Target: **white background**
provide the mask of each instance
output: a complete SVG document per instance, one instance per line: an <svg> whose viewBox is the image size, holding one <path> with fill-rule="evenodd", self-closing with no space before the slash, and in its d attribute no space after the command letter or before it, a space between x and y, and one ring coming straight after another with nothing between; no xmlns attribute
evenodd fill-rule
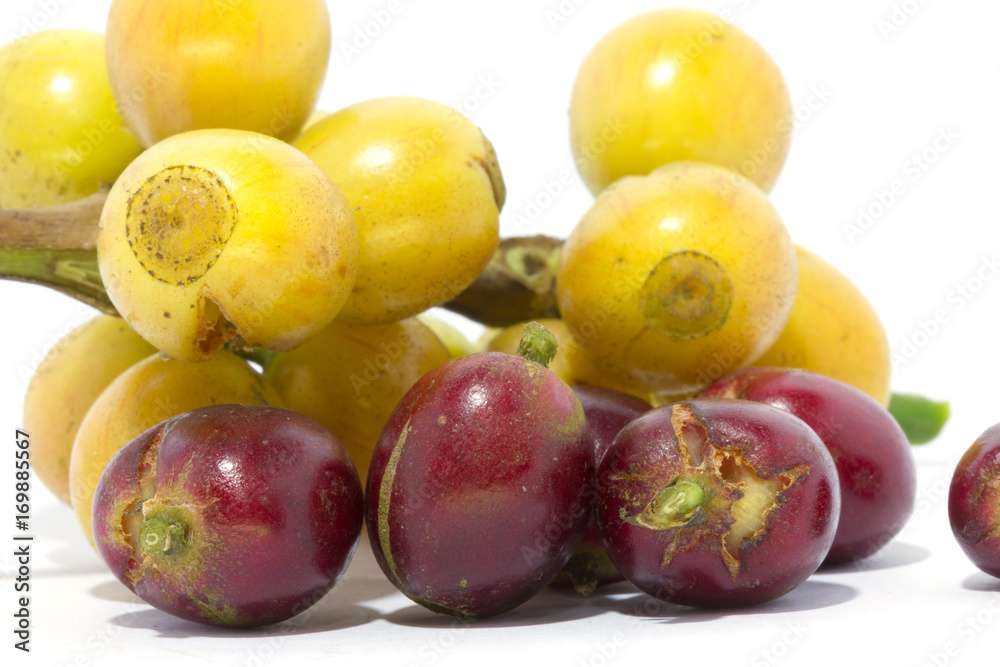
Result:
<svg viewBox="0 0 1000 667"><path fill-rule="evenodd" d="M788 161L772 196L796 242L819 253L850 276L880 311L898 361L894 387L952 400L954 418L939 440L917 451L920 487L915 515L898 540L867 564L817 576L783 599L759 608L731 613L708 613L654 605L624 584L587 601L549 591L508 615L468 628L408 603L386 582L363 549L342 584L311 613L277 627L247 633L205 628L173 619L140 603L106 571L86 543L72 515L39 485L34 488L33 636L31 656L13 650L12 548L0 546L4 590L0 621L3 654L25 664L79 665L177 661L245 665L336 660L338 664L506 664L629 665L640 659L726 665L994 665L1000 644L1000 582L981 574L962 556L948 529L945 502L953 464L979 433L1000 419L996 385L999 282L988 264L1000 247L997 210L1000 95L999 4L988 0L689 0L688 5L723 12L764 46L783 71L800 117ZM331 111L370 97L407 94L426 97L464 109L495 143L509 191L503 226L504 235L543 233L565 236L593 200L572 170L566 113L576 69L591 46L613 26L640 12L672 5L668 0L507 0L487 3L464 0L400 0L390 23L349 59L342 50L389 0L331 1L334 49L320 108ZM0 373L0 432L12 441L30 371L57 338L92 315L88 309L43 288L3 283ZM4 0L0 14L0 41L39 27L103 28L109 0ZM899 178L906 190L853 243L844 229ZM13 517L11 442L0 497L0 540L10 545ZM573 183L552 200L542 196L566 169ZM942 130L958 136L943 152L933 146ZM913 157L926 153L934 162L914 172ZM929 328L937 310L946 323ZM886 31L895 10L898 29ZM535 220L515 225L516 214Z"/></svg>

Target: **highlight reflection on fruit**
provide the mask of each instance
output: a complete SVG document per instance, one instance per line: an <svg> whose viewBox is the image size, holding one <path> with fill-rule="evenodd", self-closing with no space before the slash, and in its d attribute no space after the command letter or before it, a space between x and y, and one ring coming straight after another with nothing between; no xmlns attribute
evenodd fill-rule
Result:
<svg viewBox="0 0 1000 667"><path fill-rule="evenodd" d="M571 137L577 167L589 188L596 195L620 177L648 174L662 165L677 161L695 160L716 164L743 175L766 192L770 190L781 171L790 143L793 122L791 101L782 75L767 53L746 34L713 14L691 9L665 9L638 16L615 28L598 43L583 62L577 77L570 109Z"/></svg>
<svg viewBox="0 0 1000 667"><path fill-rule="evenodd" d="M505 200L504 184L492 145L478 128L461 113L443 105L418 98L395 97L364 101L335 113L315 124L293 143L325 170L343 191L357 221L360 240L357 282L338 319L355 324L382 324L403 319L454 298L474 280L490 260L498 244L499 212Z"/></svg>
<svg viewBox="0 0 1000 667"><path fill-rule="evenodd" d="M100 184L111 184L141 151L141 147L126 127L116 108L108 78L102 34L73 30L53 30L35 33L0 48L0 208L26 208L71 202L97 192Z"/></svg>

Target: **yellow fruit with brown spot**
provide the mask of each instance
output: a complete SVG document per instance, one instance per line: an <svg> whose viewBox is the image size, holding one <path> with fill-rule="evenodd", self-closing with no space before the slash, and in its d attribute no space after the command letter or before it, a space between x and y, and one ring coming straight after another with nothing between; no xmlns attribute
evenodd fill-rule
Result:
<svg viewBox="0 0 1000 667"><path fill-rule="evenodd" d="M351 325L336 322L297 350L275 356L268 365L265 373L284 400L285 406L312 418L333 433L348 450L362 480L366 478L372 452L384 426L396 406L413 384L430 370L451 359L449 351L431 329L414 317L393 324L371 326Z"/></svg>
<svg viewBox="0 0 1000 667"><path fill-rule="evenodd" d="M146 148L173 135L193 130L223 128L245 130L289 140L296 136L312 111L325 77L330 53L331 27L325 0L113 0L107 24L107 64L114 96L128 125Z"/></svg>
<svg viewBox="0 0 1000 667"><path fill-rule="evenodd" d="M735 370L755 361L775 342L787 321L795 294L797 275L794 246L779 215L760 190L744 178L717 166L700 163L672 163L644 177L625 177L603 191L564 244L557 282L560 313L588 359L600 370L626 386L656 394L684 394L708 384L720 372Z"/></svg>
<svg viewBox="0 0 1000 667"><path fill-rule="evenodd" d="M171 357L191 361L206 360L236 335L251 346L276 351L292 350L331 322L348 298L354 281L358 248L357 229L347 201L327 175L299 151L272 137L234 130L204 130L173 136L145 152L127 169L111 191L102 214L98 242L100 272L112 302L137 333Z"/></svg>
<svg viewBox="0 0 1000 667"><path fill-rule="evenodd" d="M147 429L173 416L202 407L229 404L284 407L279 396L270 383L240 358L223 351L205 363L197 364L163 358L157 354L139 362L120 375L101 394L85 416L74 442L70 462L70 485L71 503L88 540L94 544L91 528L91 511L95 489L104 469L118 451Z"/></svg>
<svg viewBox="0 0 1000 667"><path fill-rule="evenodd" d="M97 33L72 30L51 30L24 37L0 49L0 208L26 208L66 203L96 193L101 183L112 183L141 151L141 146L129 132L115 107L106 67L103 36Z"/></svg>
<svg viewBox="0 0 1000 667"><path fill-rule="evenodd" d="M716 164L742 174L766 192L773 186L783 166L790 143L793 121L791 101L783 76L766 52L750 37L714 14L692 9L666 9L640 15L615 28L598 43L583 62L577 77L570 110L571 136L577 167L594 195L622 176L647 174L661 165L676 161L694 160Z"/></svg>
<svg viewBox="0 0 1000 667"><path fill-rule="evenodd" d="M119 317L99 316L76 328L57 343L40 363L32 378L25 395L22 426L31 436L31 461L34 474L63 502L70 504L69 481L69 462L75 436L86 413L104 389L119 375L136 363L155 353L155 349L140 337Z"/></svg>
<svg viewBox="0 0 1000 667"><path fill-rule="evenodd" d="M397 97L371 100L348 107L318 122L293 143L328 173L346 195L357 221L360 239L359 273L353 292L338 319L355 324L382 324L404 319L452 299L474 281L491 258L498 245L499 213L506 196L494 149L479 129L462 114L441 104L417 98Z"/></svg>
<svg viewBox="0 0 1000 667"><path fill-rule="evenodd" d="M798 290L788 322L777 341L754 365L805 369L843 381L865 392L883 405L887 405L890 397L891 357L887 336L877 313L861 291L837 269L814 254L802 248L797 248L799 272Z"/></svg>

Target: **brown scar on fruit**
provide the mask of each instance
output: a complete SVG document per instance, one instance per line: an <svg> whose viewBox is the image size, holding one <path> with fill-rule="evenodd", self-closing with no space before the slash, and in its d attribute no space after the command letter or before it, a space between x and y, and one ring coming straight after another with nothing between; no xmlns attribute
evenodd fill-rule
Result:
<svg viewBox="0 0 1000 667"><path fill-rule="evenodd" d="M210 356L220 349L227 343L236 338L239 332L237 328L231 322L218 302L207 288L203 288L198 303L198 327L196 345L199 351L206 357Z"/></svg>
<svg viewBox="0 0 1000 667"><path fill-rule="evenodd" d="M670 254L653 267L639 293L639 305L646 320L647 326L669 336L684 340L696 339L719 329L727 322L733 298L733 285L726 270L713 258L700 252L685 250Z"/></svg>
<svg viewBox="0 0 1000 667"><path fill-rule="evenodd" d="M475 162L484 170L490 181L498 211L503 208L506 198L506 188L499 165L495 149L491 142L483 135L486 156L483 158L474 157Z"/></svg>
<svg viewBox="0 0 1000 667"><path fill-rule="evenodd" d="M712 455L718 476L728 484L740 490L742 496L733 503L730 510L735 519L728 532L721 536L720 556L734 580L738 577L740 570L739 554L743 543L748 540L753 541L759 538L767 531L768 517L780 504L780 495L810 471L811 466L804 464L782 472L770 478L761 478L739 450L715 449Z"/></svg>
<svg viewBox="0 0 1000 667"><path fill-rule="evenodd" d="M148 178L130 197L127 204L125 233L128 244L138 262L150 276L161 282L176 286L186 286L200 280L216 262L227 244L237 223L238 214L236 205L228 186L220 176L203 167L179 165L165 168Z"/></svg>
<svg viewBox="0 0 1000 667"><path fill-rule="evenodd" d="M740 550L744 542L757 540L767 531L769 514L780 505L781 494L810 472L811 465L803 464L781 472L769 478L761 478L740 449L720 447L711 442L706 429L688 404L678 403L671 408L671 420L685 472L676 476L656 493L637 515L627 516L622 509L621 518L630 523L657 530L671 530L671 535L662 555L661 567L667 568L676 553L692 548L703 538L718 537L720 558L734 580L740 574ZM713 515L727 517L723 520L709 518Z"/></svg>
<svg viewBox="0 0 1000 667"><path fill-rule="evenodd" d="M136 497L124 510L121 522L121 537L131 547L131 556L126 565L125 581L133 588L143 578L147 556L142 552L138 542L138 535L144 520L143 505L155 496L157 492L155 466L158 450L167 429L161 426L154 434L141 453L138 467Z"/></svg>

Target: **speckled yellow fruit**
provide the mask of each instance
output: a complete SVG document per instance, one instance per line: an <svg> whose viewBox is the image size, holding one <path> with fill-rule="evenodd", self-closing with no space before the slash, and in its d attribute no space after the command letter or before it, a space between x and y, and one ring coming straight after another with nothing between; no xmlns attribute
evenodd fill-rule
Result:
<svg viewBox="0 0 1000 667"><path fill-rule="evenodd" d="M841 380L865 392L884 405L888 404L890 396L891 359L888 339L878 314L858 288L838 270L814 254L802 248L797 248L799 272L798 290L788 322L778 340L754 365L800 368Z"/></svg>
<svg viewBox="0 0 1000 667"><path fill-rule="evenodd" d="M101 183L112 183L142 149L127 129L115 106L106 70L103 35L70 29L40 32L18 40L0 49L0 208L24 208L65 203L96 193Z"/></svg>
<svg viewBox="0 0 1000 667"><path fill-rule="evenodd" d="M492 146L473 123L454 109L424 99L396 97L366 101L340 111L316 124L293 143L328 172L345 194L356 217L360 238L358 277L354 290L338 319L355 324L379 324L397 321L448 301L471 284L491 258L498 244L499 212L505 197L503 182Z"/></svg>
<svg viewBox="0 0 1000 667"><path fill-rule="evenodd" d="M325 77L329 58L331 26L325 0L113 0L107 24L107 63L115 100L133 134L147 147L175 134L198 129L226 128L251 131L288 140L296 136L312 111Z"/></svg>
<svg viewBox="0 0 1000 667"><path fill-rule="evenodd" d="M764 50L747 35L715 15L692 9L667 9L641 15L615 28L598 43L582 63L575 85L570 112L572 146L579 172L594 195L622 176L649 174L653 169L673 161L696 160L720 165L746 176L766 192L773 186L785 161L793 125L791 101L782 74Z"/></svg>
<svg viewBox="0 0 1000 667"><path fill-rule="evenodd" d="M555 336L558 346L556 356L547 367L569 385L592 385L610 388L637 396L645 400L649 400L649 393L640 388L630 387L615 379L600 370L589 360L565 323L559 319L544 318L535 320ZM500 330L485 344L484 350L516 354L526 323L520 323Z"/></svg>
<svg viewBox="0 0 1000 667"><path fill-rule="evenodd" d="M94 544L91 528L91 510L95 488L105 467L119 450L144 431L166 419L196 408L227 404L284 406L272 385L240 358L223 351L206 363L198 364L164 359L158 354L137 363L116 378L98 398L87 413L74 441L70 462L70 485L71 503L88 539Z"/></svg>
<svg viewBox="0 0 1000 667"><path fill-rule="evenodd" d="M70 504L69 481L69 463L73 442L81 422L91 406L105 388L120 374L136 363L154 353L155 349L142 339L119 317L99 316L78 327L59 341L49 352L35 371L25 395L22 426L31 436L31 461L33 473L63 502Z"/></svg>
<svg viewBox="0 0 1000 667"><path fill-rule="evenodd" d="M451 358L446 347L429 328L414 317L393 324L373 326L364 326L335 323L294 352L276 355L267 367L266 375L273 383L288 407L314 419L335 435L348 450L362 480L366 479L372 451L387 420L403 396L420 377Z"/></svg>
<svg viewBox="0 0 1000 667"><path fill-rule="evenodd" d="M718 371L731 371L756 361L775 341L785 325L794 300L797 278L795 248L780 217L762 192L746 179L713 165L698 163L672 163L645 177L625 177L603 192L572 233L563 249L557 282L560 312L588 358L602 371L627 386L658 394L682 394L708 384Z"/></svg>
<svg viewBox="0 0 1000 667"><path fill-rule="evenodd" d="M205 360L236 335L254 347L277 351L290 351L330 323L347 299L353 286L358 248L357 229L347 201L327 175L300 152L281 141L258 134L233 130L203 130L171 137L145 152L127 169L111 191L102 215L98 240L99 269L114 306L140 335L169 356L190 361Z"/></svg>
<svg viewBox="0 0 1000 667"><path fill-rule="evenodd" d="M417 316L417 319L431 330L447 348L452 358L458 358L475 352L476 348L460 330L447 322L430 315L422 314Z"/></svg>

